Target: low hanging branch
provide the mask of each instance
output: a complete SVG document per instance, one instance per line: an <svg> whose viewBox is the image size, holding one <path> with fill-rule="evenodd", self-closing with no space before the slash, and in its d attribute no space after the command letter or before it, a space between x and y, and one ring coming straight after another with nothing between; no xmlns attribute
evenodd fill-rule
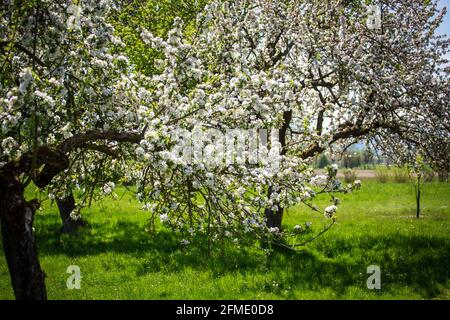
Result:
<svg viewBox="0 0 450 320"><path fill-rule="evenodd" d="M111 131L89 131L89 132L77 134L63 141L60 145L55 148L44 146L39 147L33 152L28 152L24 154L17 160L9 163L3 166L1 174L6 172L13 173L18 176L24 173L28 173L32 169L33 163L33 155L36 154L36 164L37 172L33 179L34 183L40 188L47 186L57 174L68 168L69 162L68 156L74 149L81 148L94 149L112 155L112 151L92 144L94 142L104 140L137 144L143 139L143 133Z"/></svg>
<svg viewBox="0 0 450 320"><path fill-rule="evenodd" d="M121 142L138 143L143 139L143 134L145 133L145 129L142 133L130 132L123 132L110 130L108 131L89 131L85 133L77 134L67 139L60 144L57 148L65 153L70 153L74 149L78 148L88 143L101 140L105 140Z"/></svg>

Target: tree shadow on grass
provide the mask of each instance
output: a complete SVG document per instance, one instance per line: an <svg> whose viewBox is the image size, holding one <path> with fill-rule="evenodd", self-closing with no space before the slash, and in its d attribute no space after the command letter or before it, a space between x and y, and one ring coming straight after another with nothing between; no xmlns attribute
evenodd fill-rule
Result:
<svg viewBox="0 0 450 320"><path fill-rule="evenodd" d="M383 292L391 290L394 294L397 287L408 287L425 298L437 297L448 283L449 257L450 245L446 237L437 237L409 235L357 236L350 238L336 236L332 238L326 237L318 239L307 248L297 253L281 252L276 251L269 254L255 247L215 244L212 251L208 254L206 238L199 238L186 248L180 244L181 236L168 231L162 231L154 234L146 232L143 224L121 220L115 221L108 224L93 224L88 228L72 235L62 235L58 234L59 221L55 220L38 226L37 239L40 256L64 255L71 257L85 257L108 253L126 254L139 259L135 275L140 276L154 272L177 273L188 267L197 270L208 271L215 277L238 273L242 274L251 273L265 275L272 280L278 277L278 290L292 288L314 290L331 289L338 296L344 296L347 289L353 286L365 288L368 275L366 271L369 265L377 265L381 267ZM274 289L269 286L268 291Z"/></svg>
<svg viewBox="0 0 450 320"><path fill-rule="evenodd" d="M367 268L371 265L378 265L381 270L381 281L383 292L395 292L397 287L406 287L425 298L433 298L440 295L444 287L448 287L450 262L450 243L446 237L413 236L399 235L388 235L384 236L370 236L347 238L319 239L312 247L313 256L309 253L293 258L287 258L285 254L278 254L273 264L273 268L283 268L288 276L285 283L301 283L312 290L316 287L332 289L337 295L344 295L346 289L352 286L366 288L366 282L368 277Z"/></svg>

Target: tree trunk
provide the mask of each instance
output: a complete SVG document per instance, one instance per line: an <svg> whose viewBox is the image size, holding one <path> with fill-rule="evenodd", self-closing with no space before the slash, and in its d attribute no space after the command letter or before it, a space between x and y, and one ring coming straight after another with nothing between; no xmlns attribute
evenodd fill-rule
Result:
<svg viewBox="0 0 450 320"><path fill-rule="evenodd" d="M267 220L266 225L270 228L276 227L280 231L282 231L282 221L284 210L281 206L277 205L277 210L275 211L271 209L273 208L266 208L265 211L265 216ZM269 198L272 193L272 189L273 188L269 187L268 194Z"/></svg>
<svg viewBox="0 0 450 320"><path fill-rule="evenodd" d="M269 228L276 227L280 231L282 231L282 221L284 209L279 205L277 205L277 210L275 211L270 208L265 208L265 216L267 220L267 225ZM279 141L282 147L281 151L281 155L285 155L287 151L286 148L286 136L288 128L289 128L292 117L292 111L285 111L283 114L283 123L282 127L279 131L278 136L279 134ZM273 191L271 186L269 186L268 191L268 196L269 198Z"/></svg>
<svg viewBox="0 0 450 320"><path fill-rule="evenodd" d="M284 210L285 209L279 206L278 205L278 210L274 212L272 209L266 208L265 210L265 214L267 221L267 226L271 228L272 227L278 228L279 231L282 231L282 221Z"/></svg>
<svg viewBox="0 0 450 320"><path fill-rule="evenodd" d="M0 174L0 217L2 240L5 255L11 277L12 285L16 299L21 300L46 300L45 275L41 268L38 258L36 244L33 229L34 214L38 206L36 201L27 202L24 197L24 186L10 173Z"/></svg>
<svg viewBox="0 0 450 320"><path fill-rule="evenodd" d="M417 181L416 202L416 206L417 204L416 211L416 218L419 219L420 217L420 203L421 193L420 186L421 176L422 175L418 174Z"/></svg>
<svg viewBox="0 0 450 320"><path fill-rule="evenodd" d="M65 198L56 200L60 215L62 222L61 233L71 233L75 231L79 228L84 226L87 224L81 219L77 220L73 220L70 215L75 208L75 199L72 192Z"/></svg>

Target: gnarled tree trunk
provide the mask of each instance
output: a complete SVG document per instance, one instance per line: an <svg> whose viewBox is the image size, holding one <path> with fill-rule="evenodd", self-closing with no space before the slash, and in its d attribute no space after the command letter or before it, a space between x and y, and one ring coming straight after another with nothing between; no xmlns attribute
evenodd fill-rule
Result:
<svg viewBox="0 0 450 320"><path fill-rule="evenodd" d="M3 246L16 299L41 300L46 300L45 275L40 266L38 258L36 243L33 232L34 215L39 203L35 200L27 202L24 197L24 185L18 181L17 176L24 174L33 180L37 187L43 188L49 184L55 176L64 170L69 166L68 154L75 148L84 146L88 142L98 140L113 140L119 142L139 143L144 134L110 131L91 131L85 133L81 133L65 140L56 148L45 146L38 147L34 152L25 153L17 160L8 163L0 168L0 221ZM35 168L41 168L37 172Z"/></svg>
<svg viewBox="0 0 450 320"><path fill-rule="evenodd" d="M45 279L45 275L41 268L38 258L36 243L33 230L33 224L34 216L37 205L36 201L27 202L23 195L24 189L21 183L17 180L13 174L0 174L0 216L2 240L4 250L11 278L12 286L17 300L43 300L47 298L44 277Z"/></svg>
<svg viewBox="0 0 450 320"><path fill-rule="evenodd" d="M7 262L16 299L21 300L46 300L45 275L41 268L38 258L37 248L33 230L34 214L39 205L37 200L26 201L24 197L24 185L17 178L20 173L29 172L35 167L43 167L33 179L36 186L42 188L49 184L55 175L68 167L68 157L59 150L53 150L48 147L39 147L34 154L36 158L35 166L33 166L33 153L26 153L17 161L10 162L0 169L0 219L3 248Z"/></svg>

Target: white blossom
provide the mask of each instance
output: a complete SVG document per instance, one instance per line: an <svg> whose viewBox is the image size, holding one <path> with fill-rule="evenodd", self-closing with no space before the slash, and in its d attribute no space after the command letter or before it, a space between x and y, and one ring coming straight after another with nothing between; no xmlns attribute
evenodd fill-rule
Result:
<svg viewBox="0 0 450 320"><path fill-rule="evenodd" d="M111 194L114 190L115 189L115 185L114 182L108 182L104 184L102 188L102 192L106 195L107 195Z"/></svg>
<svg viewBox="0 0 450 320"><path fill-rule="evenodd" d="M324 211L324 215L326 218L330 218L333 217L333 216L336 212L337 211L337 207L334 205L326 207Z"/></svg>
<svg viewBox="0 0 450 320"><path fill-rule="evenodd" d="M165 223L170 221L170 219L168 215L166 214L162 214L161 213L160 218L161 223Z"/></svg>
<svg viewBox="0 0 450 320"><path fill-rule="evenodd" d="M190 241L186 239L183 239L179 242L183 245L186 246L190 244Z"/></svg>

